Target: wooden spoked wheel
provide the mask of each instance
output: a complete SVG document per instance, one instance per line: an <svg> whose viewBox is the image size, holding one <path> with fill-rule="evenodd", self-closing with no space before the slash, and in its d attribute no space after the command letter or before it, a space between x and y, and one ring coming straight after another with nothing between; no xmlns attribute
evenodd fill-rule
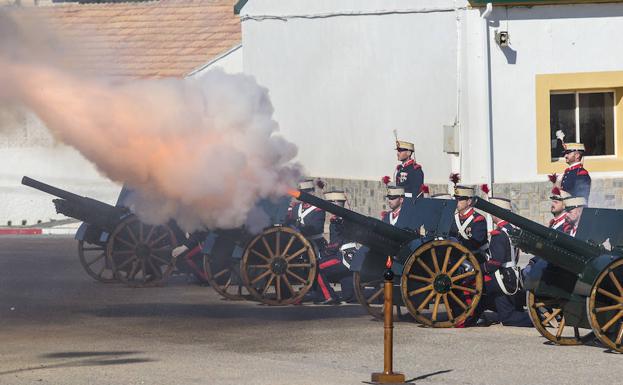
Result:
<svg viewBox="0 0 623 385"><path fill-rule="evenodd" d="M286 227L272 227L255 237L247 246L241 262L241 276L246 287L254 298L264 303L272 305L285 305L299 302L311 287L316 276L317 266L316 256L313 247L305 237L292 228Z"/></svg>
<svg viewBox="0 0 623 385"><path fill-rule="evenodd" d="M170 255L177 242L173 232L168 225L148 225L141 222L134 216L130 216L122 221L111 234L107 246L107 255L115 277L120 281L133 286L141 287L158 285L169 277L175 267L175 259Z"/></svg>
<svg viewBox="0 0 623 385"><path fill-rule="evenodd" d="M384 310L384 279L381 277L377 279L362 279L361 273L357 271L353 273L354 292L358 301L371 316L378 320L383 320ZM394 320L398 320L398 306L394 306Z"/></svg>
<svg viewBox="0 0 623 385"><path fill-rule="evenodd" d="M526 302L530 318L534 326L544 338L556 344L563 345L579 345L591 340L594 336L593 332L587 329L575 327L567 326L565 322L564 313L559 300L547 297L536 296L529 290L526 294Z"/></svg>
<svg viewBox="0 0 623 385"><path fill-rule="evenodd" d="M483 277L477 260L471 252L463 246L450 240L435 240L427 243L416 249L408 259L405 265L401 283L401 290L404 301L410 313L418 322L431 327L452 327L462 322L475 311L483 291Z"/></svg>
<svg viewBox="0 0 623 385"><path fill-rule="evenodd" d="M81 239L78 243L78 253L80 261L87 274L96 280L105 283L118 282L115 278L109 261L106 257L106 247L101 245L93 244Z"/></svg>
<svg viewBox="0 0 623 385"><path fill-rule="evenodd" d="M243 282L240 273L240 260L229 257L225 259L211 254L204 254L204 264L205 277L211 287L219 294L225 298L232 300L241 300L249 296L248 290L243 286Z"/></svg>
<svg viewBox="0 0 623 385"><path fill-rule="evenodd" d="M593 286L590 295L587 299L587 312L590 324L597 337L603 344L612 349L623 353L623 258L609 265L605 270L600 273Z"/></svg>

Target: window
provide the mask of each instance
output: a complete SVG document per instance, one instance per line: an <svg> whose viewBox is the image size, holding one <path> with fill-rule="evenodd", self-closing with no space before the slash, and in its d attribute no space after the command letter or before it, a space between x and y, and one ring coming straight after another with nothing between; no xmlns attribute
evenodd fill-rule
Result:
<svg viewBox="0 0 623 385"><path fill-rule="evenodd" d="M556 131L561 131L564 135L564 142L583 142L586 148L585 156L592 156L615 155L615 90L605 91L557 92L550 92L550 119L551 157L553 161L562 156L563 149L561 141L557 139Z"/></svg>

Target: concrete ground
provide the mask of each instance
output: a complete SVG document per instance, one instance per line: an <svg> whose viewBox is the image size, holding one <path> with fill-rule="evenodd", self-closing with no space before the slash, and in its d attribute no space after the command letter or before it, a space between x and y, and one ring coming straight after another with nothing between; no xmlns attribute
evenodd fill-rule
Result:
<svg viewBox="0 0 623 385"><path fill-rule="evenodd" d="M383 328L381 323L371 320L358 305L269 307L250 302L222 301L210 288L188 283L180 276L164 288L134 289L115 284L101 284L87 277L78 261L75 241L66 237L38 236L2 237L0 241L0 384L164 384L359 384L370 379L370 373L383 368ZM421 384L617 384L623 377L623 355L609 353L599 345L567 347L547 345L535 330L496 326L466 329L427 329L413 323L399 322L395 329L395 368Z"/></svg>

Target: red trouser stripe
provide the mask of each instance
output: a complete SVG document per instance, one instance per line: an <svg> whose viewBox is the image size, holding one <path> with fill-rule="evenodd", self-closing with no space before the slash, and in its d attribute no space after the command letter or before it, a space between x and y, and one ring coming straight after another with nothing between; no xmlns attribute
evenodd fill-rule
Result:
<svg viewBox="0 0 623 385"><path fill-rule="evenodd" d="M340 263L340 260L336 259L332 259L322 263L319 265L320 269L324 269L335 265Z"/></svg>
<svg viewBox="0 0 623 385"><path fill-rule="evenodd" d="M318 275L317 280L323 294L323 297L327 300L331 299L331 296L328 289L325 284L324 280L321 275Z"/></svg>

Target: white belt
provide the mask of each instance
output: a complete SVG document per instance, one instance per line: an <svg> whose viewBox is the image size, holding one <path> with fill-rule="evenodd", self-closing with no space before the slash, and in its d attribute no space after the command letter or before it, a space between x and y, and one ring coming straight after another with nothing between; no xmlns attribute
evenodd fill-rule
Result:
<svg viewBox="0 0 623 385"><path fill-rule="evenodd" d="M405 192L405 197L413 198L412 197L414 196L412 195L414 194Z"/></svg>
<svg viewBox="0 0 623 385"><path fill-rule="evenodd" d="M502 264L501 266L502 268L515 267L516 265L517 264L513 261L509 262L507 262Z"/></svg>

